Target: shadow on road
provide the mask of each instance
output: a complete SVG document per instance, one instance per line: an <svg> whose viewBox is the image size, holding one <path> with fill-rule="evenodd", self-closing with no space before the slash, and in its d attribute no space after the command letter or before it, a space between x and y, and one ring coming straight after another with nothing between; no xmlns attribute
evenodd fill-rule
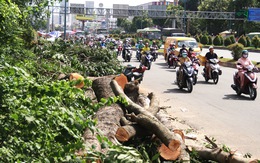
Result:
<svg viewBox="0 0 260 163"><path fill-rule="evenodd" d="M173 89L168 89L163 92L164 93L186 93L191 94L189 93L188 93L186 89L179 90L181 89L178 88L171 88Z"/></svg>
<svg viewBox="0 0 260 163"><path fill-rule="evenodd" d="M235 94L228 94L224 95L223 99L226 100L244 100L251 101L249 97L241 95L239 96Z"/></svg>

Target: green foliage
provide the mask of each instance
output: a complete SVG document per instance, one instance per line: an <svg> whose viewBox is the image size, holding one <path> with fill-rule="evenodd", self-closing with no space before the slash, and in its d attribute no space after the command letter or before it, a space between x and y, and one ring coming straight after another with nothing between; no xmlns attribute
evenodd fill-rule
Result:
<svg viewBox="0 0 260 163"><path fill-rule="evenodd" d="M213 44L218 46L222 45L221 40L220 36L221 37L222 36L217 35L213 40Z"/></svg>
<svg viewBox="0 0 260 163"><path fill-rule="evenodd" d="M200 43L201 42L200 39L199 35L195 35L195 37L196 41Z"/></svg>
<svg viewBox="0 0 260 163"><path fill-rule="evenodd" d="M1 132L0 139L0 162L14 162L18 161L27 162L61 162L66 160L66 158L73 156L75 151L83 147L82 132L87 128L93 128L95 122L90 118L99 107L93 104L91 100L84 96L84 91L73 87L73 83L65 81L48 82L48 81L39 82L33 77L21 68L12 66L8 64L2 64L0 74L0 105L1 110L0 119L0 128ZM91 85L91 81L85 80L85 86L88 87Z"/></svg>
<svg viewBox="0 0 260 163"><path fill-rule="evenodd" d="M236 40L234 35L231 35L230 38L232 44L236 43Z"/></svg>
<svg viewBox="0 0 260 163"><path fill-rule="evenodd" d="M257 49L260 45L260 37L259 39L258 35L255 35L252 39L252 45Z"/></svg>
<svg viewBox="0 0 260 163"><path fill-rule="evenodd" d="M248 48L249 47L251 46L251 39L247 36L246 35L246 40L247 44L246 42Z"/></svg>
<svg viewBox="0 0 260 163"><path fill-rule="evenodd" d="M123 67L117 59L117 54L107 49L94 49L78 44L73 45L69 43L62 40L59 40L54 43L46 43L43 45L38 45L34 50L37 56L37 62L35 62L35 66L38 70L38 73L43 74L49 76L55 76L55 73L60 72L66 73L77 72L81 74L88 76L101 76L117 74L122 73Z"/></svg>
<svg viewBox="0 0 260 163"><path fill-rule="evenodd" d="M203 44L207 45L209 41L208 38L208 37L205 33L201 38L201 40L200 40L202 44Z"/></svg>
<svg viewBox="0 0 260 163"><path fill-rule="evenodd" d="M224 43L225 46L228 46L232 44L230 37L226 37L228 38L225 38Z"/></svg>
<svg viewBox="0 0 260 163"><path fill-rule="evenodd" d="M212 45L213 44L212 37L211 35L208 35L208 45Z"/></svg>
<svg viewBox="0 0 260 163"><path fill-rule="evenodd" d="M228 49L232 51L232 55L233 59L237 61L241 56L242 54L242 52L244 48L243 44L237 43L233 44L232 44L228 46Z"/></svg>
<svg viewBox="0 0 260 163"><path fill-rule="evenodd" d="M22 32L22 27L20 23L22 19L22 15L18 7L13 3L9 1L7 1L1 0L0 7L0 16L1 20L0 27L0 47L11 46L22 46L23 41L22 40L21 36Z"/></svg>
<svg viewBox="0 0 260 163"><path fill-rule="evenodd" d="M247 41L245 36L243 35L241 35L238 40L238 43L243 44L244 47L248 46L247 45Z"/></svg>

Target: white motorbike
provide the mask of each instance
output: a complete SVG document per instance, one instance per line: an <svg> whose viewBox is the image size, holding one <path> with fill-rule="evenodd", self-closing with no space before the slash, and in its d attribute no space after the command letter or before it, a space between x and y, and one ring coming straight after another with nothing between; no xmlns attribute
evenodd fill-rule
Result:
<svg viewBox="0 0 260 163"><path fill-rule="evenodd" d="M220 70L219 60L216 58L211 59L209 60L210 66L210 72L206 72L206 70L204 67L204 71L203 75L205 79L206 82L208 82L208 80L212 79L215 85L216 84L217 84L219 80L219 75L223 74L222 73L222 70ZM209 73L208 74L208 75L205 74Z"/></svg>

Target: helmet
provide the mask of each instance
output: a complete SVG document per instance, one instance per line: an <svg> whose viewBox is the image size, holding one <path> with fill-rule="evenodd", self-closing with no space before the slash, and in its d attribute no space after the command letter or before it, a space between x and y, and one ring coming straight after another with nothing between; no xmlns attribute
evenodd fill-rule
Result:
<svg viewBox="0 0 260 163"><path fill-rule="evenodd" d="M153 44L156 44L156 41L153 41Z"/></svg>
<svg viewBox="0 0 260 163"><path fill-rule="evenodd" d="M182 48L186 48L186 45L184 44L183 43Z"/></svg>
<svg viewBox="0 0 260 163"><path fill-rule="evenodd" d="M186 58L187 57L187 53L185 52L183 52L182 55L183 58Z"/></svg>
<svg viewBox="0 0 260 163"><path fill-rule="evenodd" d="M175 45L172 41L170 44L170 46L174 46Z"/></svg>
<svg viewBox="0 0 260 163"><path fill-rule="evenodd" d="M248 56L248 51L247 50L243 50L242 52L242 56L243 58L247 58Z"/></svg>
<svg viewBox="0 0 260 163"><path fill-rule="evenodd" d="M193 51L195 50L191 47L190 46L189 51Z"/></svg>
<svg viewBox="0 0 260 163"><path fill-rule="evenodd" d="M147 43L146 41L145 45L149 45L148 41Z"/></svg>
<svg viewBox="0 0 260 163"><path fill-rule="evenodd" d="M212 47L214 46L211 46L210 45L209 50L214 48Z"/></svg>

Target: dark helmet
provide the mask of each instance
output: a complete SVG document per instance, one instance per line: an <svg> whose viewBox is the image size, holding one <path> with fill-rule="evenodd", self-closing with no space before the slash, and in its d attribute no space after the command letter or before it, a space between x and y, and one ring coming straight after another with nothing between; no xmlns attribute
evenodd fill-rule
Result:
<svg viewBox="0 0 260 163"><path fill-rule="evenodd" d="M194 51L194 50L191 46L189 49L190 52Z"/></svg>
<svg viewBox="0 0 260 163"><path fill-rule="evenodd" d="M242 56L243 58L247 58L248 56L248 50L243 50L242 52Z"/></svg>
<svg viewBox="0 0 260 163"><path fill-rule="evenodd" d="M184 44L183 43L182 48L186 48L186 45Z"/></svg>

